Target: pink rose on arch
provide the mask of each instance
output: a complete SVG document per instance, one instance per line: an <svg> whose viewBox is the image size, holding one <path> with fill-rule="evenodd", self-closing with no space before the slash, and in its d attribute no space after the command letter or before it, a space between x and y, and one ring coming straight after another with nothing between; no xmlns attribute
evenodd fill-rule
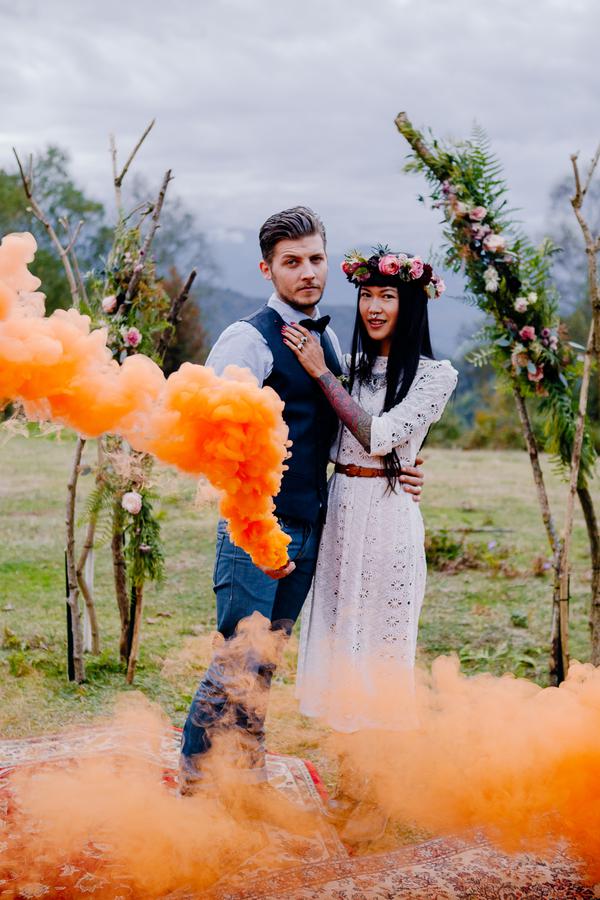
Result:
<svg viewBox="0 0 600 900"><path fill-rule="evenodd" d="M129 347L134 349L138 347L142 340L142 333L135 327L127 327L123 329L122 333L125 344Z"/></svg>
<svg viewBox="0 0 600 900"><path fill-rule="evenodd" d="M522 340L534 340L536 336L535 327L529 325L524 327L519 331L519 335Z"/></svg>
<svg viewBox="0 0 600 900"><path fill-rule="evenodd" d="M103 298L101 304L103 312L109 314L115 311L117 304L117 299L114 295L110 295Z"/></svg>
<svg viewBox="0 0 600 900"><path fill-rule="evenodd" d="M485 217L487 213L487 209L482 206L474 206L469 212L469 217L472 221L477 222L481 222Z"/></svg>
<svg viewBox="0 0 600 900"><path fill-rule="evenodd" d="M469 209L466 203L459 201L455 201L452 205L452 209L454 213L458 217L463 217L468 213Z"/></svg>
<svg viewBox="0 0 600 900"><path fill-rule="evenodd" d="M419 257L415 257L410 260L410 265L409 272L411 279L417 279L422 276L423 272L424 265L422 261Z"/></svg>
<svg viewBox="0 0 600 900"><path fill-rule="evenodd" d="M137 515L141 511L142 505L142 496L136 491L125 492L122 498L121 503L122 508L133 515Z"/></svg>
<svg viewBox="0 0 600 900"><path fill-rule="evenodd" d="M378 267L381 274L392 276L398 274L400 269L401 263L398 257L392 254L386 254L379 260Z"/></svg>
<svg viewBox="0 0 600 900"><path fill-rule="evenodd" d="M543 379L544 375L544 369L543 365L537 365L535 373L528 371L528 380L535 383L539 382Z"/></svg>
<svg viewBox="0 0 600 900"><path fill-rule="evenodd" d="M515 368L520 367L526 367L529 360L528 354L522 350L520 351L516 351L511 354L511 360L512 364Z"/></svg>
<svg viewBox="0 0 600 900"><path fill-rule="evenodd" d="M471 227L471 234L475 240L483 240L491 231L490 225L483 225L473 224Z"/></svg>
<svg viewBox="0 0 600 900"><path fill-rule="evenodd" d="M503 236L494 233L490 233L483 239L483 246L487 251L496 253L504 251L506 248L506 240Z"/></svg>
<svg viewBox="0 0 600 900"><path fill-rule="evenodd" d="M524 313L528 307L528 303L525 297L520 297L515 300L514 307L516 311L520 313Z"/></svg>

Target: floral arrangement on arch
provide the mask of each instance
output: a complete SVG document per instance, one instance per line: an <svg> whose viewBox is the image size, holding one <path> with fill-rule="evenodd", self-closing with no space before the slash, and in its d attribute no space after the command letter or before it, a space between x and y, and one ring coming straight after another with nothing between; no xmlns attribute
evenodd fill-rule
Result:
<svg viewBox="0 0 600 900"><path fill-rule="evenodd" d="M114 358L121 362L128 356L142 352L161 365L156 349L165 328L171 328L167 321L171 300L157 276L155 260L144 250L140 224L128 229L123 221L116 228L114 243L101 271L89 280L90 303L86 311L94 318L94 324L108 328L107 344ZM156 495L152 488L153 461L147 455L122 446L122 439L107 435L105 439L105 471L98 490L92 497L90 510L112 509L113 526L122 532L129 576L133 584L140 585L145 579L160 580L163 574L164 555L159 522L152 507Z"/></svg>
<svg viewBox="0 0 600 900"><path fill-rule="evenodd" d="M476 191L464 184L465 179L459 176L457 182L445 178L432 196L434 206L443 209L453 237L453 245L448 248L446 259L455 269L457 260L465 270L471 291L487 298L487 302L477 303L489 312L495 313L500 329L496 325L490 335L506 368L511 367L514 375L520 376L532 385L537 395L548 396L547 380L563 376L560 370L573 362L572 344L562 342L555 297L547 297L546 268L540 260L529 254L529 271L523 278L523 238L515 235L512 240L494 207L497 196L486 197L487 207L478 201L487 186L479 180ZM554 249L548 244L539 252L547 259ZM523 389L528 393L527 384L522 384Z"/></svg>
<svg viewBox="0 0 600 900"><path fill-rule="evenodd" d="M160 337L165 328L171 327L166 323L171 301L157 276L155 262L151 255L147 256L143 248L140 225L128 228L118 227L114 243L103 270L93 284L93 292L96 299L91 311L100 324L108 327L108 344L114 356L121 362L128 355L139 352L151 357L160 365L162 361L156 357L156 348ZM136 289L131 290L132 281Z"/></svg>
<svg viewBox="0 0 600 900"><path fill-rule="evenodd" d="M404 170L423 174L431 188L431 205L443 213L444 239L443 265L450 270L464 273L467 291L466 299L489 315L489 320L477 336L481 345L466 358L478 367L490 361L508 381L517 386L522 396L540 397L544 415L547 448L563 464L568 465L575 422L575 387L581 372L582 347L569 340L566 327L560 322L557 296L549 277L552 258L557 249L548 238L538 247L533 246L511 217L512 211L507 205L507 189L499 162L491 152L488 139L482 129L476 127L470 140L444 144L432 137L428 145L427 162L413 150ZM592 440L586 428L582 459L582 476L591 471L595 457Z"/></svg>

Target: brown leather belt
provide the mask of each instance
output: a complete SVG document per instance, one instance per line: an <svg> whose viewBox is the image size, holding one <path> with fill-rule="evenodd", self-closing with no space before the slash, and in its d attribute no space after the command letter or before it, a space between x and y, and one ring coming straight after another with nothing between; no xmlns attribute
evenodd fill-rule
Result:
<svg viewBox="0 0 600 900"><path fill-rule="evenodd" d="M335 463L335 472L343 474L349 477L385 477L385 470L382 468L376 468L364 467L352 464L347 465L339 463Z"/></svg>

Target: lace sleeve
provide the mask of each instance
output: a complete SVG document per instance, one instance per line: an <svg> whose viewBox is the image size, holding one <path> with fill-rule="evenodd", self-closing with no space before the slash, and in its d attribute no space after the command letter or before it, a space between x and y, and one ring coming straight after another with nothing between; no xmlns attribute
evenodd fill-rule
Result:
<svg viewBox="0 0 600 900"><path fill-rule="evenodd" d="M448 360L426 362L421 365L406 397L392 409L372 418L370 453L376 456L385 456L395 447L406 443L415 430L425 430L433 423L440 419L447 402L456 385L458 374Z"/></svg>

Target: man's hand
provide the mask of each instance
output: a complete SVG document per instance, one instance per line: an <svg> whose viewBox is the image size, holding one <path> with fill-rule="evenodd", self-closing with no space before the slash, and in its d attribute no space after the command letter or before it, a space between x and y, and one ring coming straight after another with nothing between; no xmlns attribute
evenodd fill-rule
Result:
<svg viewBox="0 0 600 900"><path fill-rule="evenodd" d="M280 580L293 572L296 567L294 561L288 561L288 563L278 569L271 569L260 566L259 567L264 573L274 580Z"/></svg>
<svg viewBox="0 0 600 900"><path fill-rule="evenodd" d="M424 481L424 475L421 467L425 461L418 455L415 461L415 466L403 466L401 475L399 479L403 486L403 490L411 494L414 502L420 502L422 488Z"/></svg>

